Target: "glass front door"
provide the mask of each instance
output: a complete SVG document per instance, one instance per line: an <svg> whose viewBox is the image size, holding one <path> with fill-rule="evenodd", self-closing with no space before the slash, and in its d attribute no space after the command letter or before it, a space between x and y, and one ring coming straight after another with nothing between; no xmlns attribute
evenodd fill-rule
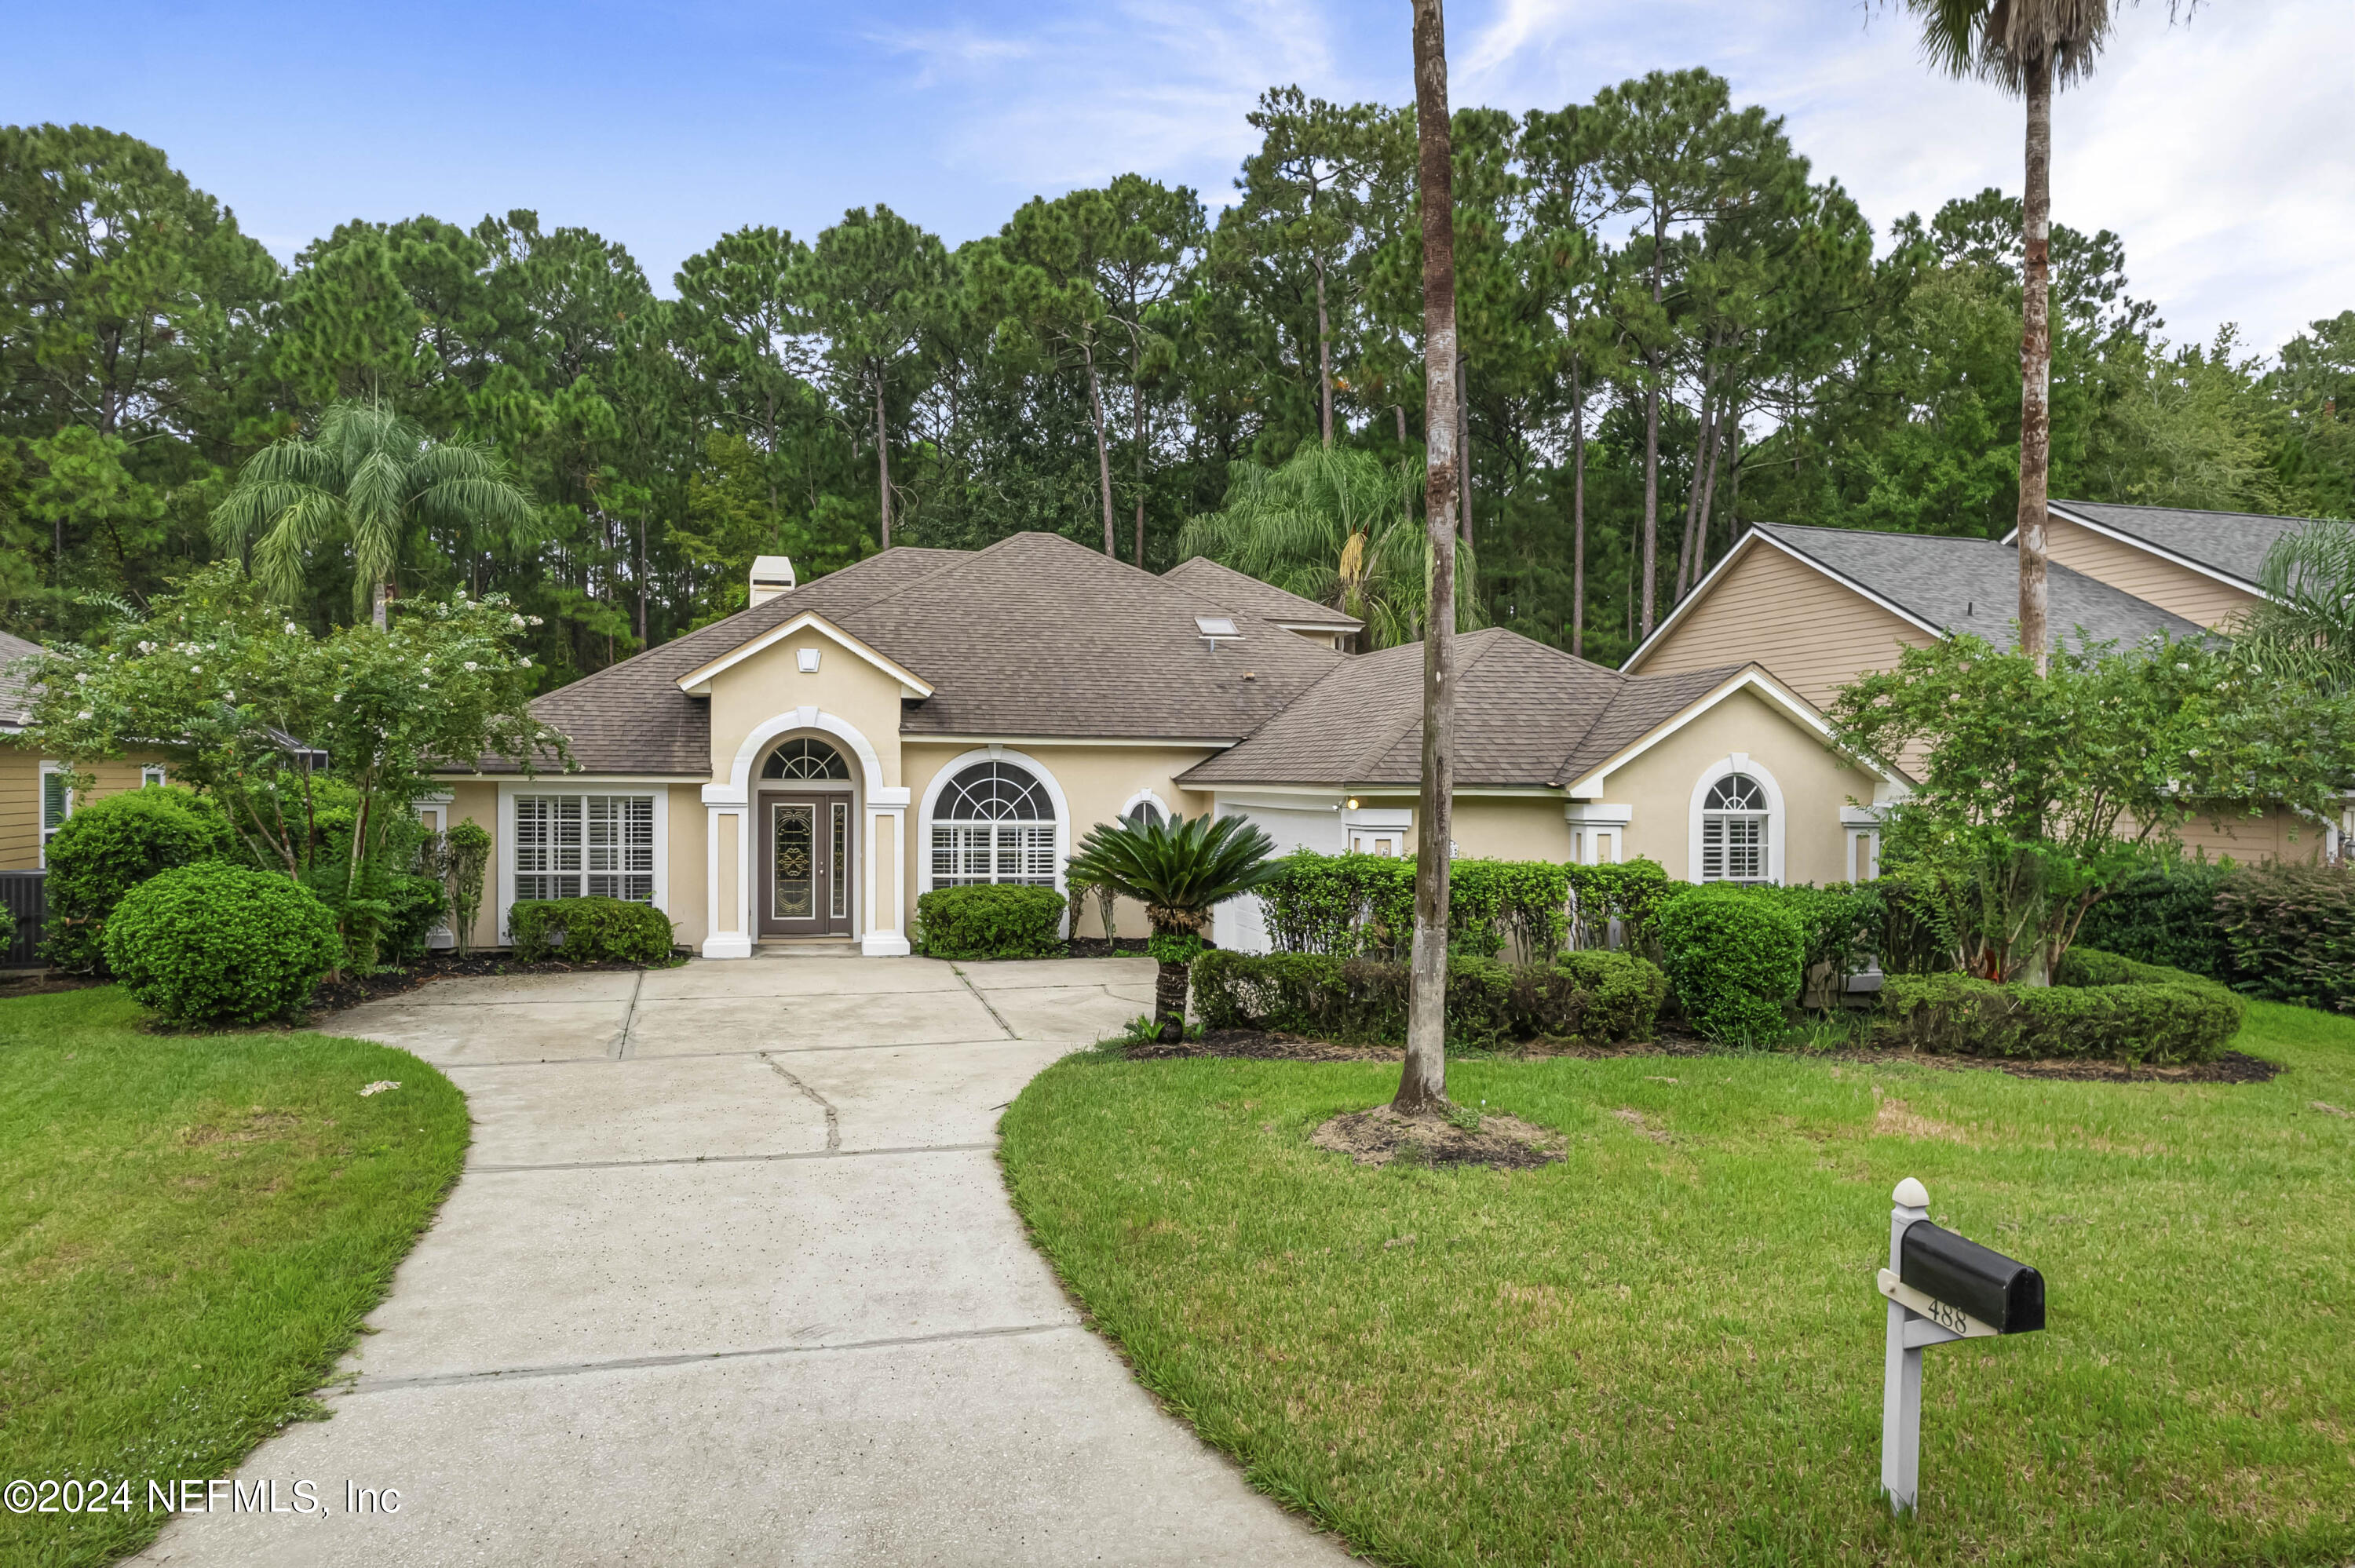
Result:
<svg viewBox="0 0 2355 1568"><path fill-rule="evenodd" d="M851 800L845 795L832 797L766 799L761 922L764 937L850 935Z"/></svg>

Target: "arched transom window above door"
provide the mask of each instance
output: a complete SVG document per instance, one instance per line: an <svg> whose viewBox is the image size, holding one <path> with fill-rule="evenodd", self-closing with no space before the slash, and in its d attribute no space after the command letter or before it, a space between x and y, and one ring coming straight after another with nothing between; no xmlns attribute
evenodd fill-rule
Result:
<svg viewBox="0 0 2355 1568"><path fill-rule="evenodd" d="M846 758L826 742L808 737L796 737L783 742L768 755L762 770L762 779L798 781L847 781L851 776Z"/></svg>
<svg viewBox="0 0 2355 1568"><path fill-rule="evenodd" d="M1057 821L1053 801L1039 779L1017 764L992 759L962 769L942 791L933 808L929 834L931 883L936 887L986 883L1016 883L1050 886L1056 882Z"/></svg>
<svg viewBox="0 0 2355 1568"><path fill-rule="evenodd" d="M1701 853L1699 881L1760 882L1770 880L1771 802L1764 786L1747 773L1729 772L1710 785L1701 810Z"/></svg>

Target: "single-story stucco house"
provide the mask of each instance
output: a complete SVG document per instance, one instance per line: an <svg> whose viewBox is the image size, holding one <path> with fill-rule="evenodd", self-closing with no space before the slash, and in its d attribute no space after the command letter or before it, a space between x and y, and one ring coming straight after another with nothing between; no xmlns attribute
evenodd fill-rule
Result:
<svg viewBox="0 0 2355 1568"><path fill-rule="evenodd" d="M1092 826L1142 812L1243 815L1267 828L1281 847L1412 853L1420 753L1421 647L1348 655L1351 619L1200 559L1157 577L1055 535L1023 533L973 553L898 546L805 585L776 557L754 567L751 608L537 699L534 712L568 736L577 771L526 777L486 760L423 808L437 827L469 818L494 834L495 865L475 940L503 943L505 913L517 899L599 893L653 902L705 957L749 957L763 942L844 942L878 956L907 953L916 899L934 887L988 881L1063 886L1066 858ZM1663 677L1631 677L1494 629L1458 641L1455 853L1594 863L1649 855L1678 878L1837 882L1873 872L1875 805L1904 789L1903 775L1832 752L1819 710L1758 664L1736 661ZM1260 946L1255 909L1227 906L1215 933L1223 945ZM1143 934L1141 911L1127 908L1124 934Z"/></svg>

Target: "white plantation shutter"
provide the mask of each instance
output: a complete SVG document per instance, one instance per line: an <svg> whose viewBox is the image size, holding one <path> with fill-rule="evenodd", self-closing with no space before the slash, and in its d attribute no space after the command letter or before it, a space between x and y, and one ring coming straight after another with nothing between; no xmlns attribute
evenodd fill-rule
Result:
<svg viewBox="0 0 2355 1568"><path fill-rule="evenodd" d="M516 800L516 896L520 901L601 895L641 903L654 900L654 800L651 795L566 795L517 796Z"/></svg>
<svg viewBox="0 0 2355 1568"><path fill-rule="evenodd" d="M1762 882L1769 879L1769 809L1764 789L1746 774L1731 773L1712 785L1703 803L1700 881Z"/></svg>
<svg viewBox="0 0 2355 1568"><path fill-rule="evenodd" d="M935 806L931 826L931 880L934 886L993 883L1018 883L1050 886L1055 884L1057 830L1052 803L1037 779L1022 768L1002 761L990 761L964 769L946 786Z"/></svg>

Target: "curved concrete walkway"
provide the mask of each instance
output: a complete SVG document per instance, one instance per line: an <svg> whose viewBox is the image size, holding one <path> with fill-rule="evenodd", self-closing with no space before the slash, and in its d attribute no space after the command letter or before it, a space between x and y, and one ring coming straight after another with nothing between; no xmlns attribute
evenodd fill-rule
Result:
<svg viewBox="0 0 2355 1568"><path fill-rule="evenodd" d="M258 1449L238 1478L277 1481L281 1507L309 1479L324 1515L220 1511L178 1518L140 1561L177 1564L1336 1563L1347 1554L1249 1489L1232 1466L1162 1413L1079 1319L1010 1211L993 1157L997 1112L1048 1062L1151 1007L1152 965L1140 959L984 964L794 956L633 973L447 981L339 1015L324 1027L403 1046L442 1067L467 1092L475 1126L466 1174L378 1310L323 1423L298 1425ZM399 1512L348 1511L349 1488L398 1490Z"/></svg>

